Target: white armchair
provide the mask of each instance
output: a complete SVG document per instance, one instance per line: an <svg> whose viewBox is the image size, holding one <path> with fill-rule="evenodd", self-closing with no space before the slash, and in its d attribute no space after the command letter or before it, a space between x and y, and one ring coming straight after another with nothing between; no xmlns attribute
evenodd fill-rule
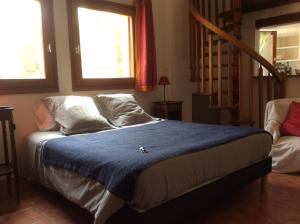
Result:
<svg viewBox="0 0 300 224"><path fill-rule="evenodd" d="M293 101L300 102L300 98L289 98L287 99L280 99L271 101L267 103L265 115L265 130L269 132L273 137L274 140L272 148L271 155L273 159L273 171L281 173L291 173L300 172L300 137L288 136L281 136L280 131L281 126L284 122L287 116L291 102Z"/></svg>

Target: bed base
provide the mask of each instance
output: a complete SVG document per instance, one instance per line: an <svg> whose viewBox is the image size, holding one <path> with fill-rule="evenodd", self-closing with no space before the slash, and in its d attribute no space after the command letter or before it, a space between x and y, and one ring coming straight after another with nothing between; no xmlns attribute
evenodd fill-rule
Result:
<svg viewBox="0 0 300 224"><path fill-rule="evenodd" d="M142 213L137 212L128 206L125 206L109 219L108 224L116 224L120 223L124 224L128 223L132 224L139 223L145 224L162 223L183 223L186 218L199 213L199 209L207 207L218 201L222 197L227 196L243 186L252 182L261 177L261 189L263 192L266 188L267 180L267 176L272 170L272 158L270 157L264 160L226 176L178 198Z"/></svg>

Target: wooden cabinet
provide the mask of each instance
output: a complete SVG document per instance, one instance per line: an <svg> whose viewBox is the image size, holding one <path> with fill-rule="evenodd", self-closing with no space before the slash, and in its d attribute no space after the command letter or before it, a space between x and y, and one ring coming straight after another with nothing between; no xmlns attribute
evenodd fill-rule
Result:
<svg viewBox="0 0 300 224"><path fill-rule="evenodd" d="M183 102L181 101L165 101L167 102L161 101L163 102L154 102L154 116L157 117L165 119L174 120L182 120L182 106Z"/></svg>
<svg viewBox="0 0 300 224"><path fill-rule="evenodd" d="M17 159L14 134L15 126L13 119L13 108L7 107L1 107L0 105L0 118L2 129L2 141L3 147L0 147L0 149L2 148L3 149L4 159L4 163L0 163L0 176L6 176L8 192L10 193L11 191L11 177L14 176L14 180L15 184L17 198L19 199L19 193L18 172Z"/></svg>

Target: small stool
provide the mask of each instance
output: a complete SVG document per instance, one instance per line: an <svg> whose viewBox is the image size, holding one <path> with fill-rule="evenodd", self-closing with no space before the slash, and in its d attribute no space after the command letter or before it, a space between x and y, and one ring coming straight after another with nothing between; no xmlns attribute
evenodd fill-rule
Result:
<svg viewBox="0 0 300 224"><path fill-rule="evenodd" d="M9 107L0 106L0 118L2 129L3 145L4 159L4 163L0 164L0 176L6 176L7 187L8 189L8 193L11 193L11 180L12 174L14 177L16 195L19 202L20 195L19 190L18 171L17 158L14 133L16 127L15 126L13 119L13 108ZM8 137L9 134L9 139Z"/></svg>

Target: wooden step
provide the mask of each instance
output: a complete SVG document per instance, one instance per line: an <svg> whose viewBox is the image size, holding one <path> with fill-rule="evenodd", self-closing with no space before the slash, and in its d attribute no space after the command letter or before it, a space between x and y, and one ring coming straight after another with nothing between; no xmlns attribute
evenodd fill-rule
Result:
<svg viewBox="0 0 300 224"><path fill-rule="evenodd" d="M232 24L228 24L226 25L221 27L222 30L228 33L229 32L233 31L234 27L235 29L235 24L231 23Z"/></svg>
<svg viewBox="0 0 300 224"><path fill-rule="evenodd" d="M255 123L256 122L250 119L244 119L240 120L234 120L230 121L230 124L234 126L244 126L246 125L253 126Z"/></svg>
<svg viewBox="0 0 300 224"><path fill-rule="evenodd" d="M229 11L222 12L219 14L219 18L222 19L223 19L223 21L229 22L233 22L234 18L234 13L236 12L240 12L236 10L231 10Z"/></svg>
<svg viewBox="0 0 300 224"><path fill-rule="evenodd" d="M226 32L230 32L233 31L236 26L241 26L241 23L233 23L226 25L220 28Z"/></svg>
<svg viewBox="0 0 300 224"><path fill-rule="evenodd" d="M228 90L224 90L226 91L222 91L222 95L227 95L228 94ZM234 92L238 93L240 91L237 89L233 89L232 92Z"/></svg>
<svg viewBox="0 0 300 224"><path fill-rule="evenodd" d="M223 50L225 51L221 51L223 52L220 54L225 55L227 56L228 55L228 51L227 50ZM212 56L218 56L218 52L213 52ZM209 55L209 53L205 53L205 56L208 57ZM231 53L233 54L234 53L232 49Z"/></svg>
<svg viewBox="0 0 300 224"><path fill-rule="evenodd" d="M231 106L225 105L220 107L217 105L213 105L208 108L213 109L216 110L214 109L223 110L234 110L239 108L239 105L237 104L235 104Z"/></svg>
<svg viewBox="0 0 300 224"><path fill-rule="evenodd" d="M14 172L13 166L10 164L0 164L0 176L6 175L9 174L13 174Z"/></svg>
<svg viewBox="0 0 300 224"><path fill-rule="evenodd" d="M217 81L218 79L217 75L216 77L215 75L213 78L213 81ZM228 78L229 77L226 76L222 77L222 80L228 80ZM208 76L207 78L206 76L205 81L207 81L208 83L209 79ZM237 79L236 77L232 77L232 80ZM200 79L197 80L202 81L201 77Z"/></svg>
<svg viewBox="0 0 300 224"><path fill-rule="evenodd" d="M231 11L227 11L219 13L219 18L222 19L228 19L229 17L233 17L233 15L235 11L233 10L229 10Z"/></svg>
<svg viewBox="0 0 300 224"><path fill-rule="evenodd" d="M218 41L220 40L213 40L212 43L213 46L217 46L218 45ZM221 43L223 44L227 44L229 42L227 40L223 39L221 39ZM206 46L209 46L209 42L206 41Z"/></svg>
<svg viewBox="0 0 300 224"><path fill-rule="evenodd" d="M204 93L199 93L199 95L204 96L217 96L217 92L212 93L214 94ZM228 93L228 91L222 91L222 95L227 95ZM238 92L238 90L233 90L233 92Z"/></svg>
<svg viewBox="0 0 300 224"><path fill-rule="evenodd" d="M228 66L227 62L226 64L222 64L222 67L228 67ZM235 67L239 65L236 64L230 64L230 66ZM219 65L215 64L214 63L213 68L218 68L218 66ZM208 69L209 67L209 65L205 65L205 68ZM199 66L200 69L202 66Z"/></svg>
<svg viewBox="0 0 300 224"><path fill-rule="evenodd" d="M226 80L229 78L227 77L222 77L222 80ZM216 77L214 77L213 80L216 81L219 79ZM205 81L209 81L209 78L207 77L206 76ZM200 81L202 81L201 77L199 80Z"/></svg>
<svg viewBox="0 0 300 224"><path fill-rule="evenodd" d="M194 93L193 94L193 95L202 96L208 96L208 97L212 95L208 93L200 93L196 92Z"/></svg>
<svg viewBox="0 0 300 224"><path fill-rule="evenodd" d="M222 95L224 95L228 94L228 90L224 90L223 92L222 90ZM235 92L238 92L240 90L237 89L235 89L231 91ZM213 92L215 93L211 94L217 96L218 94L218 92ZM209 95L209 94L208 93L208 95Z"/></svg>

